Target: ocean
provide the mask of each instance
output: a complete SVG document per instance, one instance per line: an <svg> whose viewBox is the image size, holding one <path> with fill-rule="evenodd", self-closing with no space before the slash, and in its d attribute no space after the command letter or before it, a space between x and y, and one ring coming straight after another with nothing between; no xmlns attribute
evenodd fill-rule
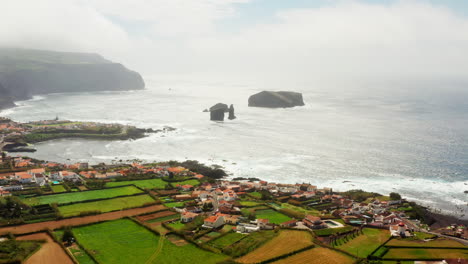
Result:
<svg viewBox="0 0 468 264"><path fill-rule="evenodd" d="M144 128L158 129L168 125L177 129L171 132L152 134L145 138L125 141L104 141L73 139L52 141L36 144L37 152L25 154L39 159L70 163L78 161L94 163L124 161L137 159L147 161L183 160L189 159L224 166L232 177L257 177L267 181L287 183L309 183L322 187L331 187L338 191L360 189L387 194L397 192L406 198L466 219L468 180L468 111L467 94L454 90L383 89L371 90L314 89L305 84L296 84L285 88L284 83L273 85L246 82L208 81L198 78L146 77L147 89L139 91L56 94L35 97L31 100L18 102L18 107L5 110L0 114L18 121L53 119L57 114L60 119L128 124ZM285 109L248 108L247 99L251 95L265 89L298 91L303 93L306 106ZM209 122L209 114L202 111L219 102L234 105L237 119L223 122Z"/></svg>

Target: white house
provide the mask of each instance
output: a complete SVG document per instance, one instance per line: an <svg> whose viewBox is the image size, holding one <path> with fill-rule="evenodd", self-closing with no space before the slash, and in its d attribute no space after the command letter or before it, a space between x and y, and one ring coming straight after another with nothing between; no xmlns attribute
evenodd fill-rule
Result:
<svg viewBox="0 0 468 264"><path fill-rule="evenodd" d="M221 214L217 214L217 215L210 216L204 220L204 225L203 223L202 227L207 228L217 228L225 224L224 217L225 216Z"/></svg>

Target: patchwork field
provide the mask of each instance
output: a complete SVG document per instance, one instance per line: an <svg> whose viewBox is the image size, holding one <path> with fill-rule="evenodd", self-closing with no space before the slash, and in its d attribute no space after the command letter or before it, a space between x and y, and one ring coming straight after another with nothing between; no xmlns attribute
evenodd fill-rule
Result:
<svg viewBox="0 0 468 264"><path fill-rule="evenodd" d="M166 182L161 179L149 179L145 180L141 180L127 181L122 181L110 182L106 183L106 187L115 187L119 186L130 185L131 184L143 189L147 188L148 189L164 189L168 182Z"/></svg>
<svg viewBox="0 0 468 264"><path fill-rule="evenodd" d="M144 204L154 202L154 200L151 196L147 195L139 195L137 196L133 196L110 199L91 202L73 204L69 205L60 206L58 207L59 211L64 217L77 216L82 212L89 211L99 211L103 213L113 211L143 206Z"/></svg>
<svg viewBox="0 0 468 264"><path fill-rule="evenodd" d="M61 204L97 199L102 199L111 198L119 196L123 196L137 194L142 192L141 190L133 186L125 186L127 187L98 190L79 192L66 193L49 195L40 196L23 199L24 202L29 205L36 205L56 203Z"/></svg>
<svg viewBox="0 0 468 264"><path fill-rule="evenodd" d="M270 223L280 224L285 222L291 220L291 218L287 216L272 209L268 209L266 210L261 210L255 211L256 217L259 219L269 219Z"/></svg>
<svg viewBox="0 0 468 264"><path fill-rule="evenodd" d="M389 230L376 229L368 228L364 228L363 231L364 235L361 235L349 241L342 245L337 246L337 248L344 250L350 253L359 257L366 257L376 249L387 240L390 236Z"/></svg>
<svg viewBox="0 0 468 264"><path fill-rule="evenodd" d="M71 253L79 263L80 264L95 264L95 263L91 257L82 249L76 244L72 245L74 246L69 247L69 250Z"/></svg>
<svg viewBox="0 0 468 264"><path fill-rule="evenodd" d="M81 245L90 251L99 262L104 264L111 263L184 263L189 262L195 264L200 263L217 263L226 259L226 256L202 250L191 244L187 244L178 246L161 236L158 236L132 221L128 219L122 219L73 229L74 234Z"/></svg>
<svg viewBox="0 0 468 264"><path fill-rule="evenodd" d="M422 249L416 248L390 248L388 252L384 255L383 259L390 259L394 258L403 259L435 259L440 258L451 259L455 259L459 258L464 259L468 259L468 249L436 249L432 248L430 249L420 248Z"/></svg>
<svg viewBox="0 0 468 264"><path fill-rule="evenodd" d="M339 252L326 248L321 247L319 248L314 248L310 250L305 251L287 258L278 261L272 263L276 264L298 264L309 263L332 264L352 264L355 260L352 258Z"/></svg>
<svg viewBox="0 0 468 264"><path fill-rule="evenodd" d="M277 257L285 254L305 248L305 247L313 245L312 239L312 235L307 231L285 230L281 230L278 236L271 240L266 243L257 249L242 257L237 259L236 261L242 263L257 263Z"/></svg>

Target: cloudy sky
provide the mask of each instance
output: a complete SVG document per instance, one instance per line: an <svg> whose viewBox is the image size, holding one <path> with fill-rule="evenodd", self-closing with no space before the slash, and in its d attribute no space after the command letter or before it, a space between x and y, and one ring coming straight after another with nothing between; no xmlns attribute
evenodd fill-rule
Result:
<svg viewBox="0 0 468 264"><path fill-rule="evenodd" d="M235 73L240 75L281 76L298 79L343 78L408 78L465 80L468 70L468 1L460 0L394 0L202 0L0 0L1 11L0 22L0 45L4 46L71 51L97 52L110 59L122 63L145 74L184 73Z"/></svg>

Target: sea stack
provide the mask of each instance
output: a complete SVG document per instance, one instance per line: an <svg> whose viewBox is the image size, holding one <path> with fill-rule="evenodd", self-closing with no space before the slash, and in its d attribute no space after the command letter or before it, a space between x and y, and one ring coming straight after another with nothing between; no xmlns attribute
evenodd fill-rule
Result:
<svg viewBox="0 0 468 264"><path fill-rule="evenodd" d="M301 93L296 92L284 91L277 91L279 92L271 91L263 91L253 95L249 97L248 102L248 107L254 107L277 108L286 108L298 106L304 106L303 98Z"/></svg>
<svg viewBox="0 0 468 264"><path fill-rule="evenodd" d="M231 104L229 108L229 114L228 119L231 120L236 119L236 116L235 116L233 104Z"/></svg>
<svg viewBox="0 0 468 264"><path fill-rule="evenodd" d="M224 114L229 111L229 109L227 105L222 103L219 103L215 105L211 107L210 106L209 112L210 110L210 120L213 121L224 121Z"/></svg>

